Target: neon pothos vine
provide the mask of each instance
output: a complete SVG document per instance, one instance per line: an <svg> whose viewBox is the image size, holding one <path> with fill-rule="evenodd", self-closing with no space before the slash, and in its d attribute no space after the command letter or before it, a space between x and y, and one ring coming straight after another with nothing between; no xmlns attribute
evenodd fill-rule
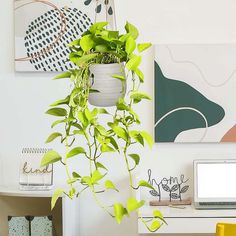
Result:
<svg viewBox="0 0 236 236"><path fill-rule="evenodd" d="M136 153L130 153L130 147L137 145L144 146L146 142L150 147L154 144L151 137L146 131L134 129L134 126L140 125L139 117L133 108L138 103L145 99L150 100L149 96L139 90L140 84L144 82L144 76L142 72L139 68L142 59L141 53L152 45L148 43L137 44L136 40L139 34L137 28L133 25L127 22L125 26L126 34L121 34L117 31L110 31L106 29L107 22L100 22L92 25L88 31L83 34L81 38L70 43L71 52L68 58L76 65L76 69L71 70L56 77L55 79L69 78L72 85L71 91L67 97L52 104L50 109L46 113L53 116L62 118L56 121L51 125L52 129L60 125L65 128L63 132L54 132L47 138L46 144L60 138L65 147L66 151L65 157L54 150L52 150L46 153L42 160L41 166L59 162L65 166L69 190L57 189L52 197L51 206L54 207L59 197L64 194L72 199L79 196L85 191L91 191L93 197L97 204L111 216L120 224L124 216L128 216L131 212L136 211L140 219L150 231L156 231L165 222L161 213L157 210L153 212L153 218L147 222L140 214L140 208L145 204L144 200L139 201L135 196L135 190L142 188L149 188L154 190L152 186L147 182L142 180L135 185L132 173L140 163L140 156ZM130 90L124 96L119 99L113 113L103 108L90 108L88 104L89 93L99 91L92 91L90 83L90 72L89 67L93 64L108 64L111 63L124 63L123 69L126 75L113 75L114 79L118 79L132 85ZM115 153L123 157L129 177L129 184L131 191L131 195L126 204L119 203L115 202L112 206L107 206L100 201L99 194L108 191L119 191L113 182L107 178L109 170L102 161L105 153ZM89 166L89 172L86 176L82 176L78 170L72 172L69 163L72 158L86 158ZM108 121L104 123L104 115Z"/></svg>

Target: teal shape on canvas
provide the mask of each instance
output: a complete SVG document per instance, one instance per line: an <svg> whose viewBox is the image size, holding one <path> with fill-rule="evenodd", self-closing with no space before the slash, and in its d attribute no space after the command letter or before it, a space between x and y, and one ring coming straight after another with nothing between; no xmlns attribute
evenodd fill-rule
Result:
<svg viewBox="0 0 236 236"><path fill-rule="evenodd" d="M211 101L193 87L184 82L168 78L164 76L159 65L155 61L155 142L174 142L177 136L182 132L188 130L200 128L205 128L207 123L208 127L215 125L221 121L225 117L225 112L223 108L219 105L212 101Z"/></svg>

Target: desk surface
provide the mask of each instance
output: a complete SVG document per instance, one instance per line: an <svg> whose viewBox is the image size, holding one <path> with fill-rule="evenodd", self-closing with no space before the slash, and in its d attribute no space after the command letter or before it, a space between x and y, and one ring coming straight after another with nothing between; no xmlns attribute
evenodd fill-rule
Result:
<svg viewBox="0 0 236 236"><path fill-rule="evenodd" d="M157 236L159 233L166 234L178 234L182 235L187 234L211 234L215 233L216 228L216 224L220 222L236 223L236 209L232 209L222 210L223 209L215 210L198 210L193 207L195 206L187 206L183 209L179 209L166 206L156 206L158 207L150 206L144 206L141 211L142 216L145 218L152 218L152 212L156 209L161 211L168 225L164 225L156 232ZM139 219L138 229L139 235L146 234L150 234L150 233Z"/></svg>
<svg viewBox="0 0 236 236"><path fill-rule="evenodd" d="M236 219L236 209L228 209L224 210L220 209L215 210L201 210L195 209L193 205L189 205L191 206L185 206L184 205L185 209L171 208L173 207L163 206L145 206L141 209L141 213L143 217L147 217L147 218L152 216L152 212L156 209L160 210L162 213L164 217L169 218L185 218L183 217L190 218L205 218L224 217L222 218L229 217L235 217Z"/></svg>

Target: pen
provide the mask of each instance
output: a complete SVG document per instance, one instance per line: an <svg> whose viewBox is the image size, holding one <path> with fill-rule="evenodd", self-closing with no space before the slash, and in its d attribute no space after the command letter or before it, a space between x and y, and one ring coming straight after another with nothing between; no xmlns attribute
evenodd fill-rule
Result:
<svg viewBox="0 0 236 236"><path fill-rule="evenodd" d="M183 206L170 205L172 204L168 205L169 207L174 208L181 209L185 209L187 207Z"/></svg>

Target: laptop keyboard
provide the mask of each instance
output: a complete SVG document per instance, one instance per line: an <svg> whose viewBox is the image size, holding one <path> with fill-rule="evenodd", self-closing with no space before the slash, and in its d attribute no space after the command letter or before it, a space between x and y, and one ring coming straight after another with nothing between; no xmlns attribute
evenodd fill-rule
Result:
<svg viewBox="0 0 236 236"><path fill-rule="evenodd" d="M199 205L206 206L214 206L212 205L221 206L227 206L231 205L236 206L236 202L199 202Z"/></svg>

